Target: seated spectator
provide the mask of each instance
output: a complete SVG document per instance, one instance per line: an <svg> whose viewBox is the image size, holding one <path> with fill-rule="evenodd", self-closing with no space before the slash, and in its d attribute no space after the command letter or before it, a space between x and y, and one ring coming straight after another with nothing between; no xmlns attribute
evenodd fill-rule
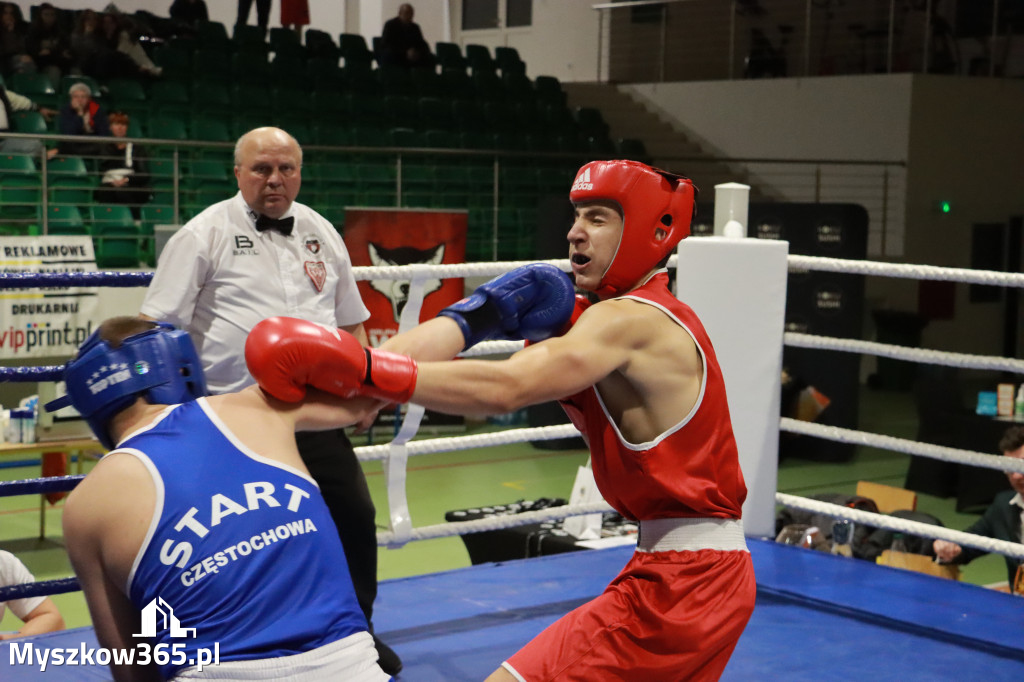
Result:
<svg viewBox="0 0 1024 682"><path fill-rule="evenodd" d="M120 141L104 144L100 152L99 169L102 174L101 185L94 191L94 198L97 202L129 205L135 219L140 219L140 205L150 201L150 179L146 154L141 146L128 141ZM111 136L126 138L130 119L127 114L117 111L110 114L108 118Z"/></svg>
<svg viewBox="0 0 1024 682"><path fill-rule="evenodd" d="M100 26L100 38L105 46L129 58L134 65L137 74L156 76L161 75L161 69L151 60L134 35L135 27L130 18L108 12L101 15Z"/></svg>
<svg viewBox="0 0 1024 682"><path fill-rule="evenodd" d="M72 85L69 89L69 102L61 109L58 124L58 132L63 135L92 136L110 137L110 131L106 113L92 97L92 90L87 84L79 82ZM103 145L95 142L61 141L58 147L59 153L63 155L96 156L101 152Z"/></svg>
<svg viewBox="0 0 1024 682"><path fill-rule="evenodd" d="M0 83L0 133L12 130L15 112L22 111L37 110L49 121L57 112L45 107L41 107L30 99L14 92L6 90L4 86ZM0 140L0 152L7 154L22 154L38 156L43 148L42 140L17 138L5 138Z"/></svg>
<svg viewBox="0 0 1024 682"><path fill-rule="evenodd" d="M139 75L139 66L127 55L117 50L118 36L108 37L101 28L101 16L90 8L80 12L76 21L76 25L71 35L71 47L76 66L83 73L102 82L113 78L131 78Z"/></svg>
<svg viewBox="0 0 1024 682"><path fill-rule="evenodd" d="M19 599L13 599L7 602L0 602L0 619L2 619L5 607L9 608L23 623L22 627L15 633L0 633L0 640L7 640L23 636L36 635L65 629L64 621L57 607L49 597L42 596ZM35 582L35 578L22 562L9 552L0 550L0 586L4 587Z"/></svg>
<svg viewBox="0 0 1024 682"><path fill-rule="evenodd" d="M409 67L434 68L435 60L418 24L414 22L414 8L408 3L403 3L399 8L397 16L387 21L383 26L379 59L382 65L395 65Z"/></svg>
<svg viewBox="0 0 1024 682"><path fill-rule="evenodd" d="M192 28L196 28L198 24L209 20L207 6L204 0L174 0L169 10L170 17L178 24Z"/></svg>
<svg viewBox="0 0 1024 682"><path fill-rule="evenodd" d="M57 10L51 3L42 3L35 19L29 28L28 41L28 50L38 69L48 75L55 89L59 88L62 75L68 73L73 63L70 40L70 33L59 23Z"/></svg>
<svg viewBox="0 0 1024 682"><path fill-rule="evenodd" d="M28 26L22 17L20 8L13 3L3 1L0 5L0 69L4 74L27 73L32 73L36 72L36 66L28 52Z"/></svg>
<svg viewBox="0 0 1024 682"><path fill-rule="evenodd" d="M1011 489L997 494L980 519L968 527L964 532L1010 542L1022 543L1022 517L1024 513L1024 473L1006 472ZM932 546L936 556L942 563L965 564L988 553L982 550L966 547L948 541L935 539ZM1005 431L998 447L1003 456L1018 459L1024 459L1024 427L1014 426ZM1019 594L1024 592L1024 563L1007 555L1005 559L1010 590Z"/></svg>

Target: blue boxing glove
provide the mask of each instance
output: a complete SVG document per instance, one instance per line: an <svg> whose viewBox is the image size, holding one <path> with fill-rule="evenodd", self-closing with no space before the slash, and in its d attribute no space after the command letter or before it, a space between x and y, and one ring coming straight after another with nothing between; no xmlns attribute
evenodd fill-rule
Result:
<svg viewBox="0 0 1024 682"><path fill-rule="evenodd" d="M574 289L569 277L555 266L542 263L534 263L514 269L480 286L469 296L442 310L439 314L453 319L459 326L465 340L464 351L482 341L496 339L541 341L562 330L571 317L574 307Z"/></svg>

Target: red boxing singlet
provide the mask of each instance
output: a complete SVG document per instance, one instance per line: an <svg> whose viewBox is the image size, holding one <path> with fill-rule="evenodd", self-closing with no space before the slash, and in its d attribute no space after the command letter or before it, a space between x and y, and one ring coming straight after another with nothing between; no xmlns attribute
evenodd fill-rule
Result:
<svg viewBox="0 0 1024 682"><path fill-rule="evenodd" d="M595 386L560 401L568 416L585 437L590 449L595 480L602 495L623 516L636 520L687 517L740 518L746 491L730 419L723 377L712 345L703 326L691 308L674 297L668 289L667 273L658 273L640 287L624 297L657 307L673 319L694 339L704 364L704 375L700 393L692 410L679 423L650 442L637 444L627 443L607 412Z"/></svg>

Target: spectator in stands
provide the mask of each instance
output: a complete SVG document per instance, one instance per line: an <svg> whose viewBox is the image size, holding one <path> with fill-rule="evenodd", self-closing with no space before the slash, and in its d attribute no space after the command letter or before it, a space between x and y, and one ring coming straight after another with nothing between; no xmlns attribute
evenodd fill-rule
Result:
<svg viewBox="0 0 1024 682"><path fill-rule="evenodd" d="M169 10L169 14L171 18L181 25L191 28L196 28L200 22L204 22L209 20L207 5L204 0L174 0Z"/></svg>
<svg viewBox="0 0 1024 682"><path fill-rule="evenodd" d="M91 89L87 84L79 82L69 87L69 102L61 109L58 124L59 134L93 137L98 136L110 137L107 114L93 98ZM94 142L61 141L58 148L60 155L98 156L104 145Z"/></svg>
<svg viewBox="0 0 1024 682"><path fill-rule="evenodd" d="M308 0L281 0L281 23L283 27L288 28L292 30L301 37L302 27L310 24L310 17L309 4Z"/></svg>
<svg viewBox="0 0 1024 682"><path fill-rule="evenodd" d="M129 58L133 63L138 73L151 76L160 76L161 68L155 65L141 46L134 34L135 27L129 18L109 12L102 15L100 25L100 31L101 39L105 46Z"/></svg>
<svg viewBox="0 0 1024 682"><path fill-rule="evenodd" d="M5 607L9 608L23 623L22 627L15 633L0 633L0 640L7 640L23 636L36 635L65 629L64 621L57 607L49 597L39 596L11 600L7 602L0 602L0 619L2 619ZM35 582L35 578L20 560L11 553L0 550L0 587L4 587Z"/></svg>
<svg viewBox="0 0 1024 682"><path fill-rule="evenodd" d="M57 10L51 3L41 3L36 17L30 26L28 40L28 50L38 69L48 75L55 89L59 87L61 76L69 71L73 61L69 32L60 24Z"/></svg>
<svg viewBox="0 0 1024 682"><path fill-rule="evenodd" d="M399 7L397 16L385 22L382 32L379 60L382 65L395 65L409 67L433 68L435 63L434 56L425 40L418 24L414 22L414 9L410 3L404 3Z"/></svg>
<svg viewBox="0 0 1024 682"><path fill-rule="evenodd" d="M257 20L257 25L262 28L266 29L269 24L269 18L271 6L271 0L256 0ZM243 25L247 24L253 0L238 0L238 8L236 24Z"/></svg>
<svg viewBox="0 0 1024 682"><path fill-rule="evenodd" d="M101 185L94 192L94 199L100 203L123 204L129 206L135 219L140 219L140 206L151 199L147 156L141 146L128 140L104 144L102 148L99 169L102 174ZM108 118L111 135L122 138L128 137L129 116L123 112L116 111L109 114Z"/></svg>
<svg viewBox="0 0 1024 682"><path fill-rule="evenodd" d="M1016 543L1024 542L1022 535L1022 518L1024 514L1024 473L1006 472L1011 488L998 494L979 520L964 530L969 533ZM969 547L964 548L955 543L937 539L933 543L933 550L940 561L946 563L965 564L989 552ZM1003 456L1018 459L1024 459L1024 427L1014 425L1005 432L998 446ZM1005 557L1010 588L1016 593L1024 593L1024 563L1012 557Z"/></svg>
<svg viewBox="0 0 1024 682"><path fill-rule="evenodd" d="M8 90L0 83L0 133L14 130L14 114L18 111L38 110L48 121L58 112L48 108L41 107L30 99ZM38 156L44 144L39 140L5 138L0 140L0 152L7 154L26 154Z"/></svg>
<svg viewBox="0 0 1024 682"><path fill-rule="evenodd" d="M32 73L36 72L36 66L28 51L28 26L22 17L20 8L13 3L4 2L0 4L0 71L6 74L27 73Z"/></svg>

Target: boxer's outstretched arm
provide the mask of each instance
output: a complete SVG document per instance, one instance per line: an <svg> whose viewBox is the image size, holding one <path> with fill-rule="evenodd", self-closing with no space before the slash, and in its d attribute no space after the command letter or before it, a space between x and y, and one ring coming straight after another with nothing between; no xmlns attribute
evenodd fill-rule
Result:
<svg viewBox="0 0 1024 682"><path fill-rule="evenodd" d="M528 405L566 397L593 385L628 363L634 350L644 343L649 328L637 316L647 312L629 301L603 303L588 309L565 335L528 346L506 360L464 360L457 362L419 362L415 391L411 400L429 409L454 414L497 414L511 412Z"/></svg>

